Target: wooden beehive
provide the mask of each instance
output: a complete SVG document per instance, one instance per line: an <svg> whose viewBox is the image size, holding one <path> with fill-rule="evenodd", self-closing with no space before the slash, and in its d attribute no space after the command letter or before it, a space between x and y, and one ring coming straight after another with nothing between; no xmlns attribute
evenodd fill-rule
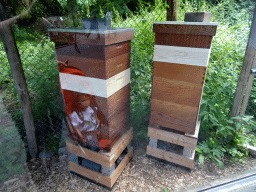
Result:
<svg viewBox="0 0 256 192"><path fill-rule="evenodd" d="M68 65L80 70L84 75L69 74L60 72L60 82L62 90L66 90L93 95L101 113L100 119L102 124L104 124L102 132L105 138L111 139L117 133L123 132L129 129L130 97L130 42L134 37L134 29L101 30L69 29L50 29L49 32L51 39L55 43L57 56L57 60L63 62L68 61Z"/></svg>
<svg viewBox="0 0 256 192"><path fill-rule="evenodd" d="M212 38L216 34L217 25L216 23L204 22L186 22L169 21L165 22L154 22L155 41L153 78L152 93L151 109L150 124L177 130L185 133L194 134L198 116L199 110L205 79L211 48Z"/></svg>
<svg viewBox="0 0 256 192"><path fill-rule="evenodd" d="M207 68L211 49L212 38L216 32L217 24L208 22L167 22L154 22L155 41L154 60L153 78L151 108L150 123L148 128L149 144L147 147L147 154L191 169L194 164L194 159L200 125L198 117ZM188 14L195 20L202 20L194 17L194 13ZM175 148L183 150L173 150ZM205 14L199 15L203 17Z"/></svg>

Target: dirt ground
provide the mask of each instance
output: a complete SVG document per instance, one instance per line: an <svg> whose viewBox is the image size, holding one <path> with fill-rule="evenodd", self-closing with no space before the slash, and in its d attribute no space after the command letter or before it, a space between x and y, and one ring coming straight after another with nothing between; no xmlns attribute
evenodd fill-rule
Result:
<svg viewBox="0 0 256 192"><path fill-rule="evenodd" d="M204 184L208 182L235 174L240 173L253 168L256 166L256 160L252 157L248 157L245 164L237 162L233 163L227 160L224 161L226 167L222 168L218 167L214 162L207 161L203 165L199 165L197 158L195 161L195 165L192 170L153 158L146 155L146 151L147 141L140 142L137 141L133 142L134 150L134 156L122 173L111 190L99 184L93 182L85 178L80 177L69 172L68 165L69 156L65 154L59 157L54 157L44 160L38 159L25 165L27 170L24 173L17 175L10 180L0 184L0 191L41 191L45 192L52 191L57 191L61 192L65 191L80 192L86 192L93 191L106 192L111 191L115 192L120 191L125 192L136 191L162 191L165 187L171 191L177 191Z"/></svg>

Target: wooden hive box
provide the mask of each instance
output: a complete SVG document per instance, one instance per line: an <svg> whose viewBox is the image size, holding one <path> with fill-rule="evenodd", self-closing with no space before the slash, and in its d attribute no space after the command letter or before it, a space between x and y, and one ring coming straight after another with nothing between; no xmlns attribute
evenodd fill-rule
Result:
<svg viewBox="0 0 256 192"><path fill-rule="evenodd" d="M51 39L55 44L57 57L57 61L64 64L59 65L61 90L82 93L93 95L95 103L99 110L99 118L102 124L104 124L102 132L105 138L111 139L114 135L128 130L130 126L129 116L130 112L130 42L134 37L134 29L128 28L124 29L104 30L69 29L50 29L49 32ZM66 61L68 61L68 66L64 66L65 70L70 69L79 70L79 74L74 72L70 73L63 72L63 66ZM69 114L67 107L69 105L66 101L64 96L66 107L66 112Z"/></svg>
<svg viewBox="0 0 256 192"><path fill-rule="evenodd" d="M215 35L217 27L217 23L203 22L187 22L167 21L165 22L154 22L155 41L153 78L151 107L150 124L165 127L194 135L199 111L205 79L211 48L212 38Z"/></svg>

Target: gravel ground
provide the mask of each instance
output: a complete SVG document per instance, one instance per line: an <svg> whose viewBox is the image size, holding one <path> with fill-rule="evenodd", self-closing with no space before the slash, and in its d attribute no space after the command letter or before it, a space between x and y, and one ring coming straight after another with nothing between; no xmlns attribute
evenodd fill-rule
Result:
<svg viewBox="0 0 256 192"><path fill-rule="evenodd" d="M146 148L147 142L135 142L133 143L134 149L134 157L122 173L113 187L112 190L101 185L93 182L85 178L80 177L69 172L68 165L69 156L67 155L55 156L46 160L38 159L28 163L25 165L26 171L22 174L14 176L11 180L1 183L0 191L40 191L44 192L53 191L64 191L81 192L98 191L102 192L113 191L113 192L120 191L124 192L127 191L162 191L165 187L171 191L177 191L199 185L205 184L214 180L235 174L240 173L253 168L256 166L256 160L252 157L248 157L245 164L237 162L233 163L227 160L224 161L225 167L223 168L218 167L214 162L208 161L201 165L198 164L198 160L196 158L194 167L192 170L166 162L147 156L146 155Z"/></svg>

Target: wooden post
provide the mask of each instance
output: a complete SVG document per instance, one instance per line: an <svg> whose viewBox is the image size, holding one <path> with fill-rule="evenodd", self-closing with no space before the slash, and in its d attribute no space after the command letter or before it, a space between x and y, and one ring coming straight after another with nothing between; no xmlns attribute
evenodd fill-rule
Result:
<svg viewBox="0 0 256 192"><path fill-rule="evenodd" d="M167 3L169 6L169 8L167 8L167 21L177 21L177 0L168 0Z"/></svg>
<svg viewBox="0 0 256 192"><path fill-rule="evenodd" d="M231 117L233 117L239 115L244 115L248 101L251 89L253 83L253 79L254 79L250 72L252 67L256 67L256 6L255 6L253 18L247 46L244 60L240 76L238 81L237 88L235 93L233 107L231 113Z"/></svg>
<svg viewBox="0 0 256 192"><path fill-rule="evenodd" d="M4 45L7 56L11 69L17 91L23 115L24 123L26 130L26 136L27 134L29 152L32 158L36 157L38 152L35 134L34 120L33 120L31 104L29 98L29 94L27 88L25 77L20 58L14 37L11 27L11 23L6 25L2 25L0 29L0 34L2 41ZM2 5L0 4L0 21L4 21L8 19L7 18Z"/></svg>

